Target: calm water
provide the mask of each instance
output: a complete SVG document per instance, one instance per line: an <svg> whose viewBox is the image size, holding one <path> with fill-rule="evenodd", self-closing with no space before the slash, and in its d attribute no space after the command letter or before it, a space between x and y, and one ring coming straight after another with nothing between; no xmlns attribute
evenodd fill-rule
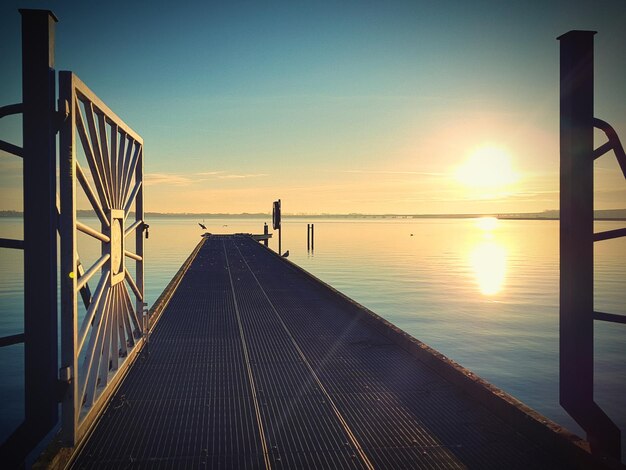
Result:
<svg viewBox="0 0 626 470"><path fill-rule="evenodd" d="M558 221L506 221L466 219L388 219L367 220L320 220L284 221L282 247L290 252L290 259L367 307L555 421L580 434L580 430L558 404ZM194 219L155 219L150 221L150 237L146 244L146 298L151 305L199 240L200 230ZM626 433L626 331L624 325L595 322L596 352L596 400ZM596 310L626 315L626 238L596 243ZM22 332L22 252L0 249L0 335ZM3 379L0 388L1 439L22 420L22 345L0 349L0 367ZM262 232L263 219L207 219L205 223L211 233ZM21 220L0 219L0 237L21 238ZM86 265L96 258L98 247L81 238L79 242L80 255ZM308 252L306 245L306 224L315 222L315 252ZM624 222L599 222L596 231L622 227ZM274 238L269 247L278 247Z"/></svg>

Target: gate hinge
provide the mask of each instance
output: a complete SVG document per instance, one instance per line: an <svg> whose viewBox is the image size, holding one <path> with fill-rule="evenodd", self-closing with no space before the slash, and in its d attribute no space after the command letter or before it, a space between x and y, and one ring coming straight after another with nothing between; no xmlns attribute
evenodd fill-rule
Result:
<svg viewBox="0 0 626 470"><path fill-rule="evenodd" d="M54 113L54 120L55 124L56 132L58 132L69 116L70 112L69 102L67 100L63 100L59 99L58 102L58 109Z"/></svg>
<svg viewBox="0 0 626 470"><path fill-rule="evenodd" d="M71 376L71 372L69 367L64 367L59 370L59 378L57 381L57 387L56 394L58 402L63 402L67 391L70 385L72 379Z"/></svg>

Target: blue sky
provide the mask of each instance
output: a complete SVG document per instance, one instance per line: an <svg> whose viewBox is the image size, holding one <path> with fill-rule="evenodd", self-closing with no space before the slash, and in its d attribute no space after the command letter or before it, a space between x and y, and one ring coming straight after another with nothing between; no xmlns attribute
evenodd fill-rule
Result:
<svg viewBox="0 0 626 470"><path fill-rule="evenodd" d="M58 70L72 70L145 139L147 210L167 212L269 212L272 200L281 197L286 212L394 213L537 211L558 208L558 36L571 29L596 30L596 115L610 122L626 140L626 52L626 4L622 0L521 2L481 1L398 2L105 2L4 2L0 8L1 76L0 103L20 102L20 7L49 8L58 16L56 60ZM495 145L506 153L518 177L515 183L499 188L467 188L453 175L479 148ZM611 156L597 162L597 208L626 207L626 184ZM20 162L0 154L0 210L21 208ZM18 117L0 120L0 138L20 143Z"/></svg>

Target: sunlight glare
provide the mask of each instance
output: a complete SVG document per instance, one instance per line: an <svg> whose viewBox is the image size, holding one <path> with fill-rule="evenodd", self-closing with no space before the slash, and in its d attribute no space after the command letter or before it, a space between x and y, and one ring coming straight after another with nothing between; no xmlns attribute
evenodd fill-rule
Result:
<svg viewBox="0 0 626 470"><path fill-rule="evenodd" d="M456 172L456 176L459 181L467 186L479 188L500 188L518 181L518 176L513 169L510 154L505 150L499 147L491 146L483 146L474 151L469 157L466 162L459 167Z"/></svg>
<svg viewBox="0 0 626 470"><path fill-rule="evenodd" d="M476 220L476 226L482 230L486 232L490 232L496 229L499 220L495 217L482 217L477 219Z"/></svg>
<svg viewBox="0 0 626 470"><path fill-rule="evenodd" d="M505 280L507 256L505 248L496 242L490 241L484 241L477 246L471 253L471 264L482 295L492 296L498 293L502 289Z"/></svg>

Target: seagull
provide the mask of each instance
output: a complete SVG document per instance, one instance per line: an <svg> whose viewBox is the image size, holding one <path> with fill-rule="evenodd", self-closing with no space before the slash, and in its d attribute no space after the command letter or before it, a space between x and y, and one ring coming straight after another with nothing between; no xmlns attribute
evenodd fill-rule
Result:
<svg viewBox="0 0 626 470"><path fill-rule="evenodd" d="M289 250L287 250L287 251L283 253L282 257L283 257L287 258L289 255Z"/></svg>
<svg viewBox="0 0 626 470"><path fill-rule="evenodd" d="M197 224L204 230L207 230L207 228L204 224L200 223Z"/></svg>

